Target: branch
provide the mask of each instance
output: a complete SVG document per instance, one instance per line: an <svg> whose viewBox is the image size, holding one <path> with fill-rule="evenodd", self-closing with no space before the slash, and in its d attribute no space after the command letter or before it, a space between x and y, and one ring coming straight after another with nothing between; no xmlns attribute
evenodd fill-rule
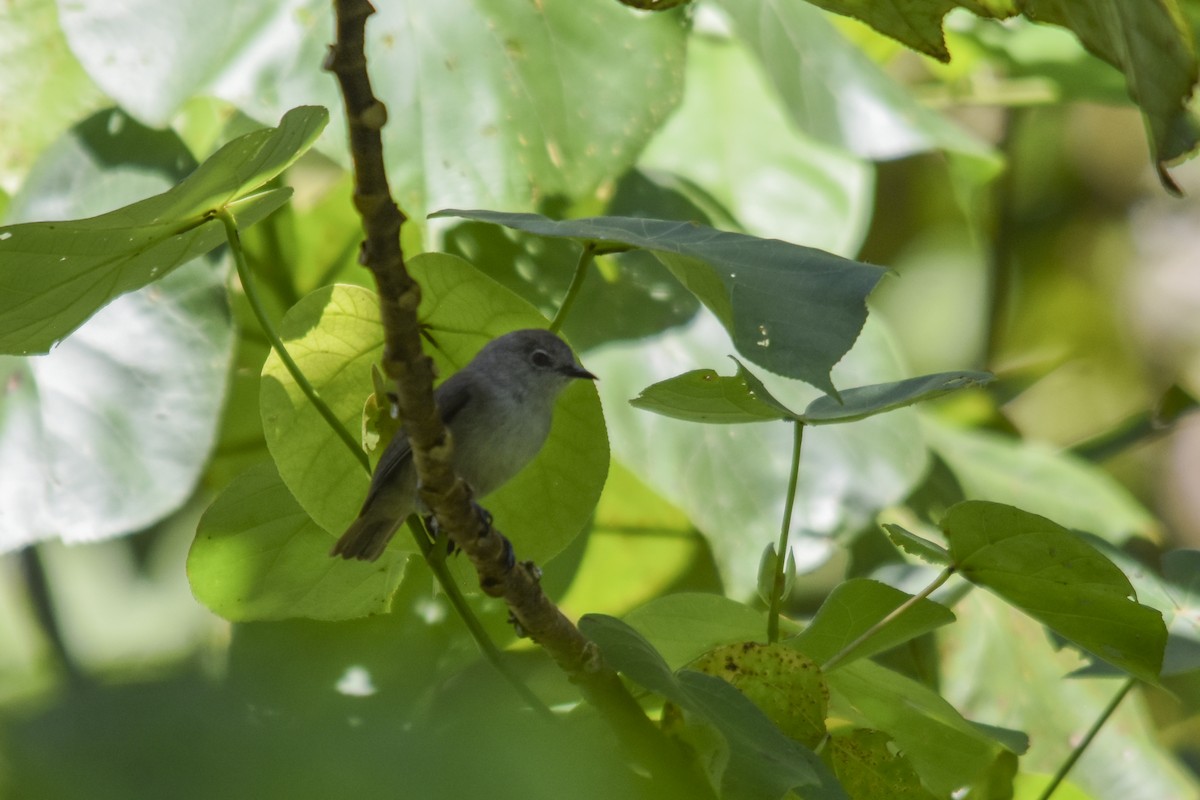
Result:
<svg viewBox="0 0 1200 800"><path fill-rule="evenodd" d="M331 47L324 67L335 74L344 100L354 172L354 200L366 234L359 261L372 271L379 292L385 339L383 362L385 373L396 382L398 404L410 438L422 499L435 517L440 531L472 561L485 594L505 599L518 630L541 645L622 737L630 752L649 767L655 775L677 785L686 784L694 797L713 796L710 786L646 716L612 669L605 665L596 646L549 600L539 585L540 572L532 562L516 562L510 542L491 525L490 517L472 502L469 487L454 474L451 464L452 443L437 411L432 390L434 363L422 350L417 312L421 289L407 272L400 242L400 229L406 218L392 199L386 176L380 132L388 117L385 107L373 94L367 70L364 45L366 19L375 11L367 0L335 0L336 41Z"/></svg>

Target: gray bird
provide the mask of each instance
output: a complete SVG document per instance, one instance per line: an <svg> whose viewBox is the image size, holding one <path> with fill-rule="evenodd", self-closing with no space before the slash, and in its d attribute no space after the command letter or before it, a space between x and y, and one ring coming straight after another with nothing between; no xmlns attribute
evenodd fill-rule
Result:
<svg viewBox="0 0 1200 800"><path fill-rule="evenodd" d="M569 347L553 333L541 329L512 331L488 343L466 366L446 380L435 392L435 400L443 420L453 435L455 471L470 485L476 497L484 497L514 477L541 450L550 430L555 402L561 391L574 379L597 379L577 362ZM399 526L417 509L417 479L407 435L403 429L396 434L379 461L360 513L334 546L330 556L373 561L379 557Z"/></svg>

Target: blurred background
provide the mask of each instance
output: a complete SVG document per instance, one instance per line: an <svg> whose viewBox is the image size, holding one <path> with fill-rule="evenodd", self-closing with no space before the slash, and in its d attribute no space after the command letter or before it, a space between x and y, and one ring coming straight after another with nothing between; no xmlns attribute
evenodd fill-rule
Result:
<svg viewBox="0 0 1200 800"><path fill-rule="evenodd" d="M547 0L548 37L504 38L504 59L546 71L540 52L602 30L606 49L560 58L563 118L579 114L590 133L537 154L516 136L495 146L487 125L545 109L537 98L510 105L488 76L500 55L473 56L475 29L521 30L534 10L517 2L430 10L399 2L370 23L382 96L398 124L426 128L414 153L407 131L388 143L397 190L416 220L409 247L456 252L552 315L576 258L570 246L472 223L419 221L437 207L536 210L556 218L611 213L694 219L828 250L893 269L871 297L872 323L840 375L883 379L955 369L991 369L996 384L827 442L816 442L802 490L796 554L802 571L790 612L801 619L847 574L870 574L888 561L866 533L881 513L923 518L956 497L988 494L1097 534L1150 562L1170 548L1200 548L1200 417L1191 414L1200 382L1200 171L1194 160L1170 169L1183 197L1166 192L1150 160L1145 124L1118 72L1087 53L1069 32L1020 20L983 20L958 10L946 19L948 65L917 54L855 22L805 6L777 24L812 29L800 62L748 32L756 3L706 4L653 18L606 2L575 12ZM229 299L203 313L234 322L214 390L211 432L196 445L194 477L154 520L79 541L9 539L0 563L0 796L18 798L453 796L501 784L505 796L637 796L597 722L570 716L571 736L523 717L519 745L509 728L520 704L485 666L422 564L411 564L389 615L346 622L225 622L192 597L186 562L200 515L235 475L267 458L257 407L257 379L268 348L231 277ZM307 101L338 107L319 55L330 37L327 3L277 2L248 11L147 8L138 24L102 4L16 0L0 16L0 185L0 218L7 222L95 214L152 192L149 138L165 131L197 162L241 131L278 121L277 109ZM605 256L566 331L600 381L615 459L593 524L545 566L547 589L573 616L592 611L621 615L653 597L690 590L753 598L758 550L773 537L784 481L716 510L710 485L679 486L634 448L640 430L624 402L652 380L716 362L704 311L649 260ZM358 240L336 112L326 139L285 177L297 189L294 204L245 234L277 315L326 282L368 282L355 260ZM1118 783L1094 762L1086 797L1193 797L1200 764L1200 680L1178 677L1113 724L1111 769L1135 776ZM893 660L911 672L935 662L944 693L969 717L1031 730L1076 708L1085 721L1102 706L1107 690L1042 696L1022 717L977 696L968 675L996 663L980 642L991 632L1042 641L976 597L959 615L978 635ZM6 504L54 470L29 431L55 422L49 406L31 423L25 359L0 358L0 481ZM574 691L528 647L516 643L514 658L539 693L570 704ZM473 598L502 645L513 638L496 603ZM713 534L719 513L746 522L747 540ZM1064 749L1042 740L1030 763L1049 772ZM834 124L854 96L875 113ZM1035 665L1059 677L1072 665L1060 652ZM444 65L441 84L402 77ZM126 149L100 153L95 132L110 134ZM112 134L115 104L125 109L123 137ZM132 60L105 59L104 39Z"/></svg>

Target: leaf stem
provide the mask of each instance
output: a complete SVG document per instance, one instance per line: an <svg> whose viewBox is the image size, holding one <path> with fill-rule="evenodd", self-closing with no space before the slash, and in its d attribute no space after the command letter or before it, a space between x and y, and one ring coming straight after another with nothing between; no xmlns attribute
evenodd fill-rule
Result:
<svg viewBox="0 0 1200 800"><path fill-rule="evenodd" d="M1097 735L1102 727L1115 712L1120 703L1136 684L1136 679L1131 677L1127 679L1102 712L1068 758L1059 768L1041 795L1037 800L1048 800L1065 778L1068 773Z"/></svg>
<svg viewBox="0 0 1200 800"><path fill-rule="evenodd" d="M775 572L769 606L767 639L771 644L779 639L779 620L786 582L786 568L789 543L788 543L796 493L798 484L798 475L805 423L797 420L794 424L794 442L788 488L780 534L775 559Z"/></svg>
<svg viewBox="0 0 1200 800"><path fill-rule="evenodd" d="M334 432L354 455L367 473L371 472L368 456L326 404L289 354L266 312L259 296L240 241L240 236L236 222L227 208L216 210L215 215L223 224L244 293L260 326L288 371L314 407Z"/></svg>
<svg viewBox="0 0 1200 800"><path fill-rule="evenodd" d="M558 310L550 324L549 330L554 333L558 333L562 326L578 295L587 274L587 270L596 251L596 246L594 242L589 242L584 245L570 283Z"/></svg>
<svg viewBox="0 0 1200 800"><path fill-rule="evenodd" d="M548 718L556 718L553 712L521 679L505 661L501 652L492 640L459 588L447 566L444 551L440 550L438 543L429 536L420 517L414 514L408 518L407 525L417 545L447 598L462 620L485 658L514 688L517 692L533 710Z"/></svg>
<svg viewBox="0 0 1200 800"><path fill-rule="evenodd" d="M821 665L823 671L828 672L866 641L918 603L925 599L946 582L955 571L955 566L947 566L934 580L917 594L910 597L836 653Z"/></svg>

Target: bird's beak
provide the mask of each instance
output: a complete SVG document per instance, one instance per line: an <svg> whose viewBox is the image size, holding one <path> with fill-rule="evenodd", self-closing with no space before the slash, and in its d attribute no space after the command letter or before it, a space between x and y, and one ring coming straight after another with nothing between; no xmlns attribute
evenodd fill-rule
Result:
<svg viewBox="0 0 1200 800"><path fill-rule="evenodd" d="M598 380L597 376L577 364L565 368L561 371L569 377L583 379Z"/></svg>

